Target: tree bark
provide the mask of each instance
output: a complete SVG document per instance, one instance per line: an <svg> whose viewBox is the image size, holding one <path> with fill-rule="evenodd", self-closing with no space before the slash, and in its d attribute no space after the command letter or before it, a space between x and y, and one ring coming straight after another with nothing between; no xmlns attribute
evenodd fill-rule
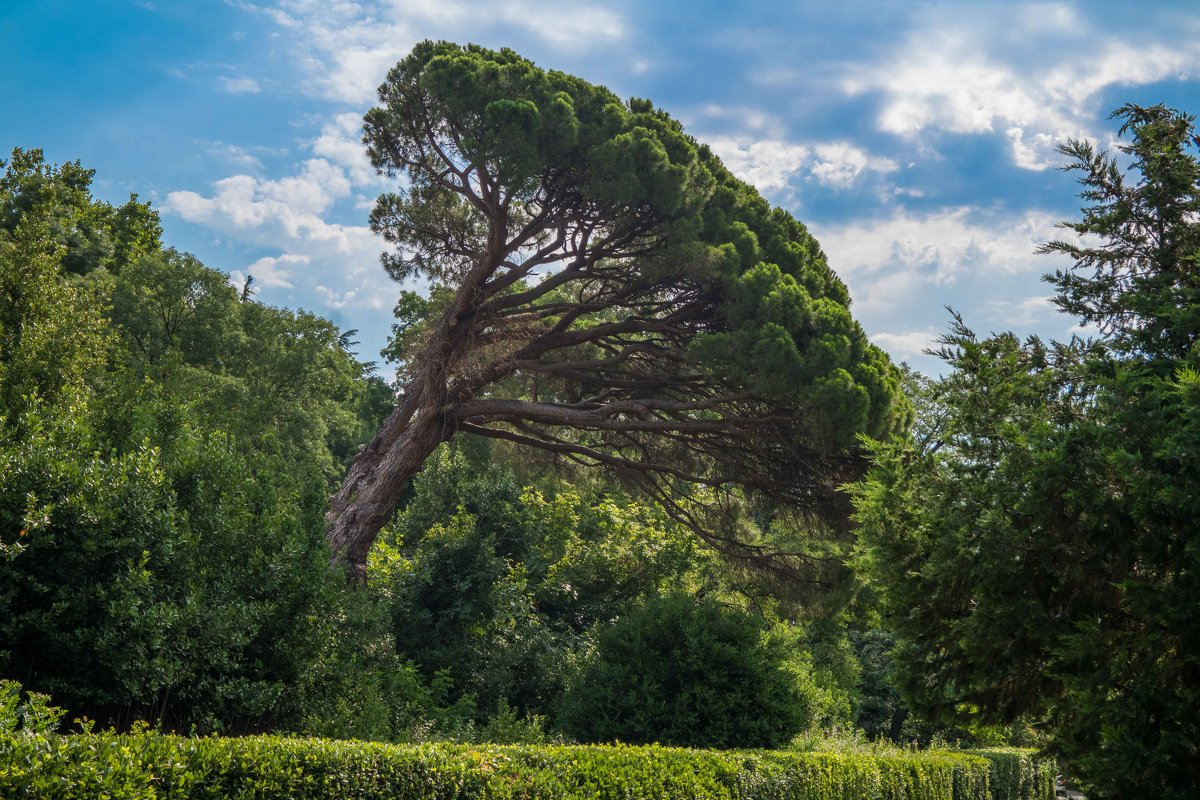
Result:
<svg viewBox="0 0 1200 800"><path fill-rule="evenodd" d="M331 498L326 518L326 538L331 550L331 563L344 566L352 582L365 585L367 555L380 530L390 519L409 480L438 445L450 439L457 430L458 418L453 409L464 397L453 396L456 391L471 396L474 386L451 388L458 378L455 367L472 348L480 288L502 259L503 241L482 257L464 277L454 301L444 315L425 348L415 357L399 402L372 440L356 454L339 489Z"/></svg>
<svg viewBox="0 0 1200 800"><path fill-rule="evenodd" d="M344 566L351 581L361 585L365 583L367 554L379 531L390 519L408 482L436 447L453 435L453 420L444 412L444 399L437 393L411 386L375 436L355 457L339 490L332 498L326 517L327 537L332 553L332 564Z"/></svg>

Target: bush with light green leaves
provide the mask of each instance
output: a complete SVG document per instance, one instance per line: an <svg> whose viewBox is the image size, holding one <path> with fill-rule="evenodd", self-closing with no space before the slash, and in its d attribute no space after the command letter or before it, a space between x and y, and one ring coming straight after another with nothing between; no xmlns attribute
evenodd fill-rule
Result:
<svg viewBox="0 0 1200 800"><path fill-rule="evenodd" d="M0 734L0 796L17 799L92 800L97 797L178 800L229 798L316 800L462 800L650 798L661 800L948 800L1045 800L1052 796L1025 784L1016 793L992 794L989 761L976 755L956 752L919 752L889 755L755 751L714 751L622 746L476 746L441 744L406 746L264 736L241 738L186 738L146 733L130 735L86 734L69 736Z"/></svg>

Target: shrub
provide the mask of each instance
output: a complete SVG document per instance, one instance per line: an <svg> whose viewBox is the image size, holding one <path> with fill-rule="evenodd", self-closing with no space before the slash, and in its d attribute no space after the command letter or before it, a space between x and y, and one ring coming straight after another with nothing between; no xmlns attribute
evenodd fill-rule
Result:
<svg viewBox="0 0 1200 800"><path fill-rule="evenodd" d="M0 735L18 732L25 735L33 735L50 733L56 730L61 719L66 713L64 709L51 705L49 695L33 692L24 692L19 682L0 678Z"/></svg>
<svg viewBox="0 0 1200 800"><path fill-rule="evenodd" d="M614 741L708 747L773 747L784 743L810 723L815 689L803 664L795 663L801 648L778 628L765 635L759 619L714 601L674 594L653 599L600 632L595 654L583 668L563 699L562 723L570 735L582 741Z"/></svg>
<svg viewBox="0 0 1200 800"><path fill-rule="evenodd" d="M13 799L80 800L107 797L119 800L250 798L258 800L450 800L539 800L599 800L631 797L680 800L988 800L989 761L964 753L912 753L876 756L858 754L687 750L657 747L599 746L478 746L442 744L411 746L272 737L186 738L146 733L130 734L0 736L0 796ZM1020 794L1019 800L1042 800L1034 795Z"/></svg>
<svg viewBox="0 0 1200 800"><path fill-rule="evenodd" d="M1015 748L998 748L994 749L969 751L974 755L986 758L990 762L989 779L992 800L1017 800L1025 798L1053 798L1055 789L1055 769L1051 761L1036 758L1035 751Z"/></svg>

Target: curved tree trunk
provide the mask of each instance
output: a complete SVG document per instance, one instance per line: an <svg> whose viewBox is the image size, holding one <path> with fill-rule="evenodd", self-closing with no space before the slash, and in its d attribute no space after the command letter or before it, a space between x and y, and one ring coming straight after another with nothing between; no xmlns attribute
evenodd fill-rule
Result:
<svg viewBox="0 0 1200 800"><path fill-rule="evenodd" d="M407 483L437 446L451 437L454 431L440 398L430 398L431 392L409 391L391 413L377 434L355 457L339 490L331 499L330 508L326 515L327 534L334 564L343 564L351 581L360 584L365 583L367 554L379 531L389 520Z"/></svg>
<svg viewBox="0 0 1200 800"><path fill-rule="evenodd" d="M482 259L464 279L456 297L422 351L414 357L403 395L376 435L356 454L338 491L331 498L326 518L326 538L330 546L332 564L343 563L352 582L365 584L367 555L378 533L390 519L407 484L437 446L453 436L458 426L455 391L470 396L473 386L450 387L457 382L455 365L471 350L476 299L479 285L490 275L499 258Z"/></svg>

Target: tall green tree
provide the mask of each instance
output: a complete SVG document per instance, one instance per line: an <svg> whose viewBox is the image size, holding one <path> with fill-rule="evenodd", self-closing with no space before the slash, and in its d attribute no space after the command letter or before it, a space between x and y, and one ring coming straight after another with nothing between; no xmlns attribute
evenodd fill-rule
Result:
<svg viewBox="0 0 1200 800"><path fill-rule="evenodd" d="M389 639L386 626L342 619L362 605L329 570L323 535L324 503L353 447L376 425L389 392L350 352L350 339L325 320L240 299L223 274L159 244L156 213L134 199L118 210L90 196L91 171L76 164L45 165L40 152L17 150L0 178L0 674L52 694L77 714L121 725L142 717L168 727L235 730L306 724L318 703L332 717L342 689L356 692L387 659L366 663L358 685L336 679L356 653Z"/></svg>
<svg viewBox="0 0 1200 800"><path fill-rule="evenodd" d="M1054 744L1092 786L1088 796L1188 798L1200 792L1200 464L1200 197L1200 146L1192 117L1163 107L1128 106L1114 112L1128 141L1115 156L1074 140L1060 148L1080 175L1088 205L1081 221L1064 226L1081 235L1078 240L1049 242L1042 250L1071 256L1075 266L1049 276L1061 308L1100 329L1097 339L1052 345L1004 334L980 340L958 319L941 351L952 371L932 386L931 426L921 439L899 439L875 445L876 464L855 491L869 572L877 581L900 643L896 652L902 690L914 704L940 717L972 716L1001 721L1028 714L1047 724Z"/></svg>
<svg viewBox="0 0 1200 800"><path fill-rule="evenodd" d="M732 176L707 147L686 135L679 124L646 100L621 101L608 90L559 72L543 70L510 51L423 41L389 73L365 122L365 143L375 168L404 181L407 189L379 197L370 224L399 249L384 256L384 267L397 279L422 278L436 287L425 303L410 297L403 307L401 392L394 411L352 465L328 512L328 538L334 552L361 578L367 551L412 477L436 446L460 431L505 440L611 470L659 500L677 519L727 554L786 571L797 568L784 553L746 543L717 515L704 514L736 486L781 499L817 516L839 521L849 509L835 488L857 472L856 433L881 435L906 419L895 370L850 316L848 292L805 227Z"/></svg>
<svg viewBox="0 0 1200 800"><path fill-rule="evenodd" d="M156 252L161 246L161 228L157 214L148 203L140 203L135 193L124 205L116 207L92 197L90 190L94 170L84 168L78 161L57 165L46 164L42 150L14 148L0 178L0 230L14 231L23 220L40 220L50 235L64 250L61 261L63 268L72 273L84 274L99 268L115 271L143 255Z"/></svg>

